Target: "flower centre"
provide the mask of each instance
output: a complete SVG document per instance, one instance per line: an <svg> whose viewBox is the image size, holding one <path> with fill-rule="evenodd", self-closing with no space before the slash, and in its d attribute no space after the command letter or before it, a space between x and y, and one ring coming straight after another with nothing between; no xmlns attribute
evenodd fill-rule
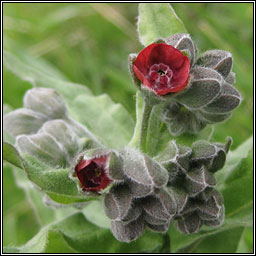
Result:
<svg viewBox="0 0 256 256"><path fill-rule="evenodd" d="M161 76L161 75L165 75L166 73L162 70L161 69L156 72Z"/></svg>
<svg viewBox="0 0 256 256"><path fill-rule="evenodd" d="M153 64L150 68L148 76L149 79L155 89L157 88L161 89L162 88L171 88L171 82L173 75L173 71L166 65L161 63L159 64Z"/></svg>
<svg viewBox="0 0 256 256"><path fill-rule="evenodd" d="M96 170L95 168L95 173L96 177L97 177L101 176L101 171L98 167Z"/></svg>

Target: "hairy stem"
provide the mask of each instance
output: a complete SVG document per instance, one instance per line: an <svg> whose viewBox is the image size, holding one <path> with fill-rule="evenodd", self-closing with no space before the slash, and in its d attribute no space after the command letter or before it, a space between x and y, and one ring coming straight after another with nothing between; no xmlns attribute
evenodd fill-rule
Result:
<svg viewBox="0 0 256 256"><path fill-rule="evenodd" d="M154 108L146 102L144 103L143 112L142 121L141 125L140 138L140 150L143 152L147 153L148 145L148 137L150 121L150 118L152 114Z"/></svg>
<svg viewBox="0 0 256 256"><path fill-rule="evenodd" d="M146 152L147 150L147 136L149 119L151 114L152 109L152 105L150 105L141 98L140 92L137 92L136 99L136 124L133 136L129 144L129 146L134 147L142 151L142 152Z"/></svg>
<svg viewBox="0 0 256 256"><path fill-rule="evenodd" d="M143 100L139 92L138 91L136 99L136 124L133 137L128 146L134 147L151 156L155 154L157 148L157 144L159 140L159 135L161 127L162 122L159 116L162 110L162 104L153 105L148 103L148 102Z"/></svg>

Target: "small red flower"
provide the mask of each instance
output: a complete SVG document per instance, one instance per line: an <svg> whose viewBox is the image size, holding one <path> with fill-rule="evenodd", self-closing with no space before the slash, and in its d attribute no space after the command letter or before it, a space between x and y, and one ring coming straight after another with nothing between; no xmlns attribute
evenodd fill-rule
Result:
<svg viewBox="0 0 256 256"><path fill-rule="evenodd" d="M77 176L82 186L82 189L86 191L99 191L107 187L111 182L110 178L106 175L106 168L108 160L108 156L100 156L102 157L95 158L88 160L83 159L76 165L75 170Z"/></svg>
<svg viewBox="0 0 256 256"><path fill-rule="evenodd" d="M148 87L155 91L159 95L164 95L171 92L178 92L182 90L187 86L190 68L190 63L189 58L183 55L181 51L178 50L170 45L163 43L153 43L141 51L134 62L133 69L137 77L143 84L143 85Z"/></svg>

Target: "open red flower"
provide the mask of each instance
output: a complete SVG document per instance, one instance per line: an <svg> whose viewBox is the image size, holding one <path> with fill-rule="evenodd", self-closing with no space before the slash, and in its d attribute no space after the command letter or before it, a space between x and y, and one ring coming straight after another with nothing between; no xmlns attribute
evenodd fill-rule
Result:
<svg viewBox="0 0 256 256"><path fill-rule="evenodd" d="M133 65L133 69L137 77L143 84L145 86L149 87L159 95L164 95L171 92L178 92L182 90L187 86L190 68L190 62L188 57L187 57L180 51L170 45L163 43L153 43L141 51L137 57Z"/></svg>
<svg viewBox="0 0 256 256"><path fill-rule="evenodd" d="M75 170L77 176L82 186L82 189L86 191L92 191L96 192L101 190L107 187L111 182L110 178L106 175L106 169L108 160L108 156L100 156L102 157L95 158L88 160L83 159L76 165Z"/></svg>

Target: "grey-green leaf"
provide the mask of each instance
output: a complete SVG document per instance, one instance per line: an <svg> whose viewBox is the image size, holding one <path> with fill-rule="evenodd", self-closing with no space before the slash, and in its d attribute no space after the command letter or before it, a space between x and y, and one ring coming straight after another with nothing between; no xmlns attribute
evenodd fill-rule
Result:
<svg viewBox="0 0 256 256"><path fill-rule="evenodd" d="M146 46L150 44L154 41L159 38L166 38L174 34L179 33L186 33L185 27L181 20L179 19L170 4L166 3L141 3L139 6L139 16L138 27L139 37L142 44Z"/></svg>
<svg viewBox="0 0 256 256"><path fill-rule="evenodd" d="M28 179L43 191L46 192L51 199L59 203L67 204L74 203L80 203L96 199L96 197L89 196L85 196L80 194L74 181L69 178L69 169L62 169L64 168L55 169L47 165L31 155L28 155L23 153L22 157L24 164L24 169L27 175Z"/></svg>
<svg viewBox="0 0 256 256"><path fill-rule="evenodd" d="M12 164L16 166L16 167L23 168L23 161L21 157L15 147L10 144L6 142L3 142L3 159Z"/></svg>
<svg viewBox="0 0 256 256"><path fill-rule="evenodd" d="M134 126L134 120L130 116L128 112L119 104L114 104L112 100L107 95L95 96L90 96L83 94L74 99L72 103L70 111L75 120L77 120L84 125L98 137L99 137L104 144L110 147L119 149L128 144L128 143L132 137ZM118 131L119 136L115 136Z"/></svg>
<svg viewBox="0 0 256 256"><path fill-rule="evenodd" d="M48 74L46 74L39 70L22 62L16 57L9 52L8 51L4 51L3 61L5 66L16 75L20 78L29 82L35 87L40 87L53 88L59 92L63 95L65 100L71 101L77 96L82 94L86 94L91 95L90 91L87 87L77 84L70 82L58 79Z"/></svg>

